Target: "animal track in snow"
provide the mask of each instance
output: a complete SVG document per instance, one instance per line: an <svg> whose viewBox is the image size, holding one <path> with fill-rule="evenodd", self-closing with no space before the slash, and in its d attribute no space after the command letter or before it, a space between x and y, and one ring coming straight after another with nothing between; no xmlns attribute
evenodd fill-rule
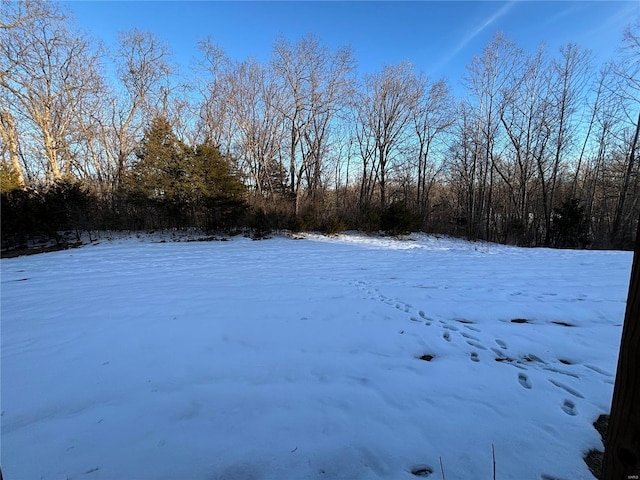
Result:
<svg viewBox="0 0 640 480"><path fill-rule="evenodd" d="M567 414L571 416L575 416L577 414L575 406L575 403L570 400L566 399L564 399L561 407L563 411Z"/></svg>
<svg viewBox="0 0 640 480"><path fill-rule="evenodd" d="M464 327L475 332L480 332L480 329L476 327L466 324L465 323Z"/></svg>
<svg viewBox="0 0 640 480"><path fill-rule="evenodd" d="M448 331L444 331L442 337L448 342L450 342L451 341L450 334Z"/></svg>
<svg viewBox="0 0 640 480"><path fill-rule="evenodd" d="M560 369L554 367L542 366L543 369L551 372L560 374L568 376L575 378L579 378L579 376L571 372L570 372Z"/></svg>
<svg viewBox="0 0 640 480"><path fill-rule="evenodd" d="M549 323L556 325L566 327L573 327L576 325L561 321L552 321Z"/></svg>
<svg viewBox="0 0 640 480"><path fill-rule="evenodd" d="M499 347L503 349L507 349L508 348L507 344L503 340L497 339L496 338L495 342Z"/></svg>
<svg viewBox="0 0 640 480"><path fill-rule="evenodd" d="M406 313L410 312L409 311L409 309L408 305L404 304L405 305L398 303L395 306L396 309L404 311Z"/></svg>
<svg viewBox="0 0 640 480"><path fill-rule="evenodd" d="M584 367L589 369L601 375L609 377L613 377L614 376L610 373L598 367L591 365L589 365L585 364Z"/></svg>
<svg viewBox="0 0 640 480"><path fill-rule="evenodd" d="M496 353L500 355L494 360L497 362L502 362L513 366L519 369L527 371L529 369L523 366L521 361L517 360L504 356L504 354L497 349L491 349Z"/></svg>
<svg viewBox="0 0 640 480"><path fill-rule="evenodd" d="M472 346L482 350L486 350L487 348L483 345L477 342L469 340L468 340L465 342L471 346Z"/></svg>
<svg viewBox="0 0 640 480"><path fill-rule="evenodd" d="M479 342L480 340L480 339L473 335L469 334L465 332L461 332L460 334L467 339L472 340Z"/></svg>
<svg viewBox="0 0 640 480"><path fill-rule="evenodd" d="M496 361L502 361L506 360L507 357L504 354L500 349L494 347L490 347L490 350L494 352L497 356ZM503 360L498 360L501 359Z"/></svg>
<svg viewBox="0 0 640 480"><path fill-rule="evenodd" d="M568 393L578 398L584 398L584 396L579 392L571 387L560 382L556 381L552 379L548 379L550 383L551 383L557 387L562 389Z"/></svg>
<svg viewBox="0 0 640 480"><path fill-rule="evenodd" d="M471 352L470 357L471 360L475 362L479 362L479 358L477 352Z"/></svg>
<svg viewBox="0 0 640 480"><path fill-rule="evenodd" d="M528 354L523 357L523 361L524 360L528 362L536 362L546 364L542 359L534 354Z"/></svg>
<svg viewBox="0 0 640 480"><path fill-rule="evenodd" d="M530 389L532 388L532 384L530 380L527 375L523 373L519 373L518 376L518 380L521 386L526 389Z"/></svg>

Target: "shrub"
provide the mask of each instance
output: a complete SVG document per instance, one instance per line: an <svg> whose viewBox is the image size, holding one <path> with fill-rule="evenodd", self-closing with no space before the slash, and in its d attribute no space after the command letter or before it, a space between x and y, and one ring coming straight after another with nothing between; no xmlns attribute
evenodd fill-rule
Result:
<svg viewBox="0 0 640 480"><path fill-rule="evenodd" d="M323 225L322 230L325 234L329 235L333 235L341 233L349 228L347 222L342 218L338 216L330 216Z"/></svg>
<svg viewBox="0 0 640 480"><path fill-rule="evenodd" d="M35 188L15 189L1 194L2 210L1 222L2 232L2 249L15 248L27 245L30 238L38 236L61 243L61 239L58 232L66 230L75 230L78 238L80 231L93 229L94 215L97 209L97 200L80 182L71 180L61 180L49 185L43 185Z"/></svg>
<svg viewBox="0 0 640 480"><path fill-rule="evenodd" d="M420 218L413 212L402 202L395 202L388 206L383 213L381 221L381 229L392 235L396 235L408 233L419 230L420 226Z"/></svg>

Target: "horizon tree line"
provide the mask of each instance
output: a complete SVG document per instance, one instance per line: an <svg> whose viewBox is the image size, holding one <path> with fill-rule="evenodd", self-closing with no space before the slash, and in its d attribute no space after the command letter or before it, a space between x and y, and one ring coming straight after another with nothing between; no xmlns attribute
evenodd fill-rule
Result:
<svg viewBox="0 0 640 480"><path fill-rule="evenodd" d="M242 186L246 217L234 221L251 225L259 219L271 228L420 230L514 244L536 246L630 248L640 214L638 139L640 124L640 19L636 19L623 33L618 57L602 65L595 65L590 52L571 42L552 53L543 46L527 53L499 32L467 65L462 98L454 96L448 79L430 77L407 62L384 66L375 74L359 75L353 51L349 47L329 48L313 34L294 42L276 38L269 62L230 59L210 38L199 42L200 58L188 72L175 65L168 46L153 33L135 30L120 33L117 47L109 49L78 29L59 4L37 0L3 1L0 28L0 162L4 208L11 208L11 197L26 191L43 191L57 183L79 184L96 207L91 213L102 219L95 224L122 229L131 224L121 212L132 212L131 178L148 160L141 153L153 126L164 125L182 150L184 162L202 162L197 153L202 146L216 150L208 157L214 172L224 162L223 184L231 187L230 198L239 199L233 175ZM188 183L198 178L191 166L179 174L166 170L162 175ZM151 188L138 188L135 200L158 206ZM199 214L191 213L179 225L206 226ZM152 178L137 176L138 187Z"/></svg>

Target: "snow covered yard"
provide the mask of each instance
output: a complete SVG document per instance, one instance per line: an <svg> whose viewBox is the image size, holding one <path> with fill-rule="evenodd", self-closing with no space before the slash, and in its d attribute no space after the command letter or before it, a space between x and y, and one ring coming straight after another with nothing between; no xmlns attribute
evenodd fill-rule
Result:
<svg viewBox="0 0 640 480"><path fill-rule="evenodd" d="M441 456L447 480L492 479L491 444L495 445L498 480L593 479L582 459L583 452L602 443L591 423L609 409L632 258L631 252L571 251L513 248L417 235L406 241L351 235L329 238L308 234L302 241L283 237L257 242L238 237L225 242L158 243L129 237L83 248L1 261L2 432L1 463L5 479L413 479L418 473L439 480Z"/></svg>

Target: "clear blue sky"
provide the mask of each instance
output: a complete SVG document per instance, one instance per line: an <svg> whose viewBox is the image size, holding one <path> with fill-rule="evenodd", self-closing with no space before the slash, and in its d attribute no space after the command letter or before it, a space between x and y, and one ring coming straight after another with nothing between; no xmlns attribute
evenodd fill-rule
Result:
<svg viewBox="0 0 640 480"><path fill-rule="evenodd" d="M455 86L465 72L465 67L474 55L479 55L498 29L527 51L534 51L543 40L554 53L562 45L572 41L593 51L596 61L600 63L614 56L620 44L624 27L640 14L640 2L596 1L513 1L509 2L427 1L398 2L364 1L286 2L142 1L72 1L66 3L77 20L80 27L109 46L114 44L118 32L136 27L151 31L166 42L174 53L174 61L186 69L197 52L197 41L208 36L225 49L230 58L241 60L251 55L262 61L268 60L274 40L280 35L294 42L309 33L314 33L331 48L347 44L353 48L360 73L373 73L385 65L409 59L417 68L434 77L446 76Z"/></svg>

